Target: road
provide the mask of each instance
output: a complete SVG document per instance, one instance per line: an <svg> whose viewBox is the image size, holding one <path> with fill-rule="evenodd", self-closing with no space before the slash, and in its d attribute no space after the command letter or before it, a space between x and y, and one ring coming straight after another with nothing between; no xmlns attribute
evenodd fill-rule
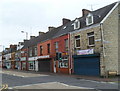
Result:
<svg viewBox="0 0 120 91"><path fill-rule="evenodd" d="M92 91L103 91L105 89L105 91L106 91L106 89L118 89L118 85L117 83L105 82L94 81L90 80L82 79L78 79L74 77L67 76L61 75L44 74L42 73L43 74L29 73L22 72L10 71L4 71L0 73L1 75L2 73L2 84L8 84L9 89L88 89L88 91L90 91L92 88Z"/></svg>

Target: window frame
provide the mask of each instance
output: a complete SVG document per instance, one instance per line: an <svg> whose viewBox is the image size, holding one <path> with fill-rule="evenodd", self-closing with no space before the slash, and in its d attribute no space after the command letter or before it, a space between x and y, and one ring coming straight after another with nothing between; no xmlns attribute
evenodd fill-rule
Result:
<svg viewBox="0 0 120 91"><path fill-rule="evenodd" d="M33 55L33 53L32 55L33 51L31 47L29 50L29 56L32 57Z"/></svg>
<svg viewBox="0 0 120 91"><path fill-rule="evenodd" d="M50 54L50 43L48 43L47 46L47 53ZM49 46L48 47L48 45L49 45Z"/></svg>
<svg viewBox="0 0 120 91"><path fill-rule="evenodd" d="M80 35L76 35L74 38L75 38L75 48L80 48L80 46L79 47L77 47L77 44L76 44L77 42L76 41L79 40L79 42L82 41L80 40ZM79 38L78 39L75 38L76 36L79 36ZM81 45L81 44L80 45Z"/></svg>
<svg viewBox="0 0 120 91"><path fill-rule="evenodd" d="M94 23L93 18L93 16L90 12L86 18L86 24L87 26L93 24ZM89 19L91 16L91 23L89 23Z"/></svg>
<svg viewBox="0 0 120 91"><path fill-rule="evenodd" d="M40 55L43 55L43 46L41 44L40 49Z"/></svg>
<svg viewBox="0 0 120 91"><path fill-rule="evenodd" d="M54 41L55 48L55 52L58 52L59 44L57 40L55 43Z"/></svg>
<svg viewBox="0 0 120 91"><path fill-rule="evenodd" d="M68 53L69 48L68 50L69 44L68 39L64 39L65 44L64 48L65 46L65 51L67 51Z"/></svg>
<svg viewBox="0 0 120 91"><path fill-rule="evenodd" d="M96 46L95 45L95 37L94 32L91 32L87 33L88 42L88 46ZM89 40L90 42L89 38L92 37L94 37L94 44L92 44L90 45L90 44ZM88 34L92 33L94 34L92 35L88 35Z"/></svg>
<svg viewBox="0 0 120 91"><path fill-rule="evenodd" d="M61 59L63 60L59 62L59 67L62 68L68 68L69 67L69 63L68 56L65 56ZM67 63L67 66L65 66L65 63ZM63 64L63 65L62 66L62 64Z"/></svg>
<svg viewBox="0 0 120 91"><path fill-rule="evenodd" d="M81 28L80 27L80 22L77 18L74 22L74 30L77 29ZM76 27L76 25L77 25L77 26Z"/></svg>
<svg viewBox="0 0 120 91"><path fill-rule="evenodd" d="M34 47L34 55L37 56L37 47Z"/></svg>

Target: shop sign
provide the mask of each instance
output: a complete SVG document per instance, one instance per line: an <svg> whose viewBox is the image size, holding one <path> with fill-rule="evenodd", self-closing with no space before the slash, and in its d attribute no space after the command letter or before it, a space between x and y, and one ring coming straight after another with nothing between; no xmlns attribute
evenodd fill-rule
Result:
<svg viewBox="0 0 120 91"><path fill-rule="evenodd" d="M26 61L26 57L21 57L21 61Z"/></svg>
<svg viewBox="0 0 120 91"><path fill-rule="evenodd" d="M29 57L28 60L31 61L37 60L37 57Z"/></svg>
<svg viewBox="0 0 120 91"><path fill-rule="evenodd" d="M50 56L51 55L48 55L44 56L40 56L36 57L39 59L40 58L49 58Z"/></svg>
<svg viewBox="0 0 120 91"><path fill-rule="evenodd" d="M93 54L94 52L94 50L92 49L88 49L86 50L77 50L77 55L82 55L89 54Z"/></svg>

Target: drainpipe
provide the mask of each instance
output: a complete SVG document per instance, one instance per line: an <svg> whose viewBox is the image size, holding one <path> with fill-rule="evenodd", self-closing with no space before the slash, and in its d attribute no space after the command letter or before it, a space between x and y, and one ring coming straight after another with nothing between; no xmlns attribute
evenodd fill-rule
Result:
<svg viewBox="0 0 120 91"><path fill-rule="evenodd" d="M69 53L68 51L69 55L69 74L72 74L72 59L71 46L71 40L70 36L71 38L71 33L69 33L68 36L68 42L69 46L68 44Z"/></svg>
<svg viewBox="0 0 120 91"><path fill-rule="evenodd" d="M102 50L103 62L104 75L104 79L107 75L106 72L105 59L105 50L104 37L104 32L102 31L104 31L103 27L103 23L101 23L100 26L101 34L101 38Z"/></svg>

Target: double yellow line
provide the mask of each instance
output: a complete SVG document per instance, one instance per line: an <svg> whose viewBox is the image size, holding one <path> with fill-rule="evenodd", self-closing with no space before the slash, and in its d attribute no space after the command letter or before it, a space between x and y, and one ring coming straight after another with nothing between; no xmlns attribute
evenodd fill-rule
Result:
<svg viewBox="0 0 120 91"><path fill-rule="evenodd" d="M0 91L4 89L8 89L8 84L2 84L2 88L0 88Z"/></svg>

